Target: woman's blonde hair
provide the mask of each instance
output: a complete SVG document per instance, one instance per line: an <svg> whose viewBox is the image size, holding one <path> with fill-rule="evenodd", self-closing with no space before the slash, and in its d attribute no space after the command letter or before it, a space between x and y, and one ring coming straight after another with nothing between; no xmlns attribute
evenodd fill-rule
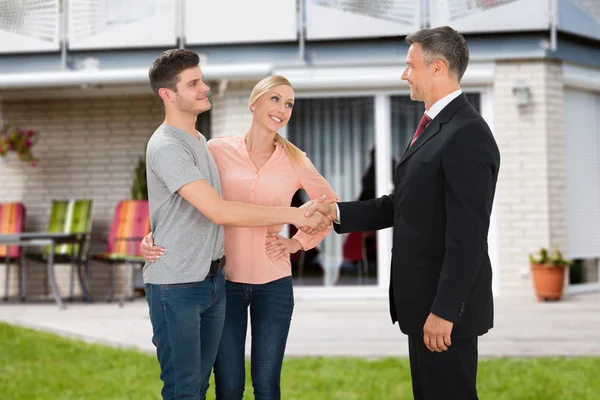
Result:
<svg viewBox="0 0 600 400"><path fill-rule="evenodd" d="M260 97L275 87L283 85L292 87L291 83L285 77L277 75L273 75L263 79L256 84L250 95L249 102L249 106L256 102ZM304 163L304 153L297 147L278 133L275 134L275 141L277 142L282 146L292 163L298 166L302 166Z"/></svg>

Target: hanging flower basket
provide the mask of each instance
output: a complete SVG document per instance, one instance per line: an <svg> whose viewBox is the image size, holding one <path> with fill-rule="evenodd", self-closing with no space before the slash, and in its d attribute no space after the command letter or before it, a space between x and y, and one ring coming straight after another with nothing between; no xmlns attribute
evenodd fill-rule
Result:
<svg viewBox="0 0 600 400"><path fill-rule="evenodd" d="M37 163L37 159L32 154L32 148L39 138L39 134L33 130L29 130L10 125L5 125L0 131L0 157L5 157L11 151L16 153L20 161L28 163L34 167Z"/></svg>

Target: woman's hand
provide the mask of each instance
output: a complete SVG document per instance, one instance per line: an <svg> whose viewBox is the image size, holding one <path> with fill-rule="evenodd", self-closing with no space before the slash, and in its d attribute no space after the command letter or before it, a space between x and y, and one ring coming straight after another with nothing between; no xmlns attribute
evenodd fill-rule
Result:
<svg viewBox="0 0 600 400"><path fill-rule="evenodd" d="M265 249L268 256L275 260L285 257L298 251L302 249L302 246L298 240L294 239L290 239L283 237L276 232L272 232L267 234L265 246Z"/></svg>
<svg viewBox="0 0 600 400"><path fill-rule="evenodd" d="M163 248L159 246L154 246L153 243L152 232L151 232L143 238L140 244L139 248L142 255L147 262L154 262L160 258L165 253Z"/></svg>

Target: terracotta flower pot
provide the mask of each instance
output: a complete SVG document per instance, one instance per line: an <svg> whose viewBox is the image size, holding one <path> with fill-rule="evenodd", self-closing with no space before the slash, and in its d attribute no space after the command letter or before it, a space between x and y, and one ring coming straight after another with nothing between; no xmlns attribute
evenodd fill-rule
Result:
<svg viewBox="0 0 600 400"><path fill-rule="evenodd" d="M550 266L542 264L531 264L532 275L536 294L538 301L553 300L560 300L562 296L563 292L565 272L565 267Z"/></svg>

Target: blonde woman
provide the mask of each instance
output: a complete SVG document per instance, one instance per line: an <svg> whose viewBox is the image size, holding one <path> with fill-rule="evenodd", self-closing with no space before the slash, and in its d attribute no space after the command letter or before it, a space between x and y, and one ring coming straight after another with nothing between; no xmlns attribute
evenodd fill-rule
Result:
<svg viewBox="0 0 600 400"><path fill-rule="evenodd" d="M310 236L300 231L290 239L280 236L282 225L250 228L225 226L226 318L214 368L217 400L242 400L245 386L245 344L249 308L252 339L251 352L251 373L255 399L260 400L280 399L280 380L282 365L294 304L291 272L290 255L302 249L307 250L318 245L329 231ZM277 133L290 119L294 103L294 92L289 81L282 76L270 76L260 81L252 90L249 101L249 108L252 113L252 123L246 135L212 139L208 144L219 170L223 199L267 206L289 206L294 193L302 187L313 200L326 194L327 202L338 201L337 195L302 151ZM151 240L149 236L140 247L147 261L154 261L165 250L157 246L150 247Z"/></svg>

